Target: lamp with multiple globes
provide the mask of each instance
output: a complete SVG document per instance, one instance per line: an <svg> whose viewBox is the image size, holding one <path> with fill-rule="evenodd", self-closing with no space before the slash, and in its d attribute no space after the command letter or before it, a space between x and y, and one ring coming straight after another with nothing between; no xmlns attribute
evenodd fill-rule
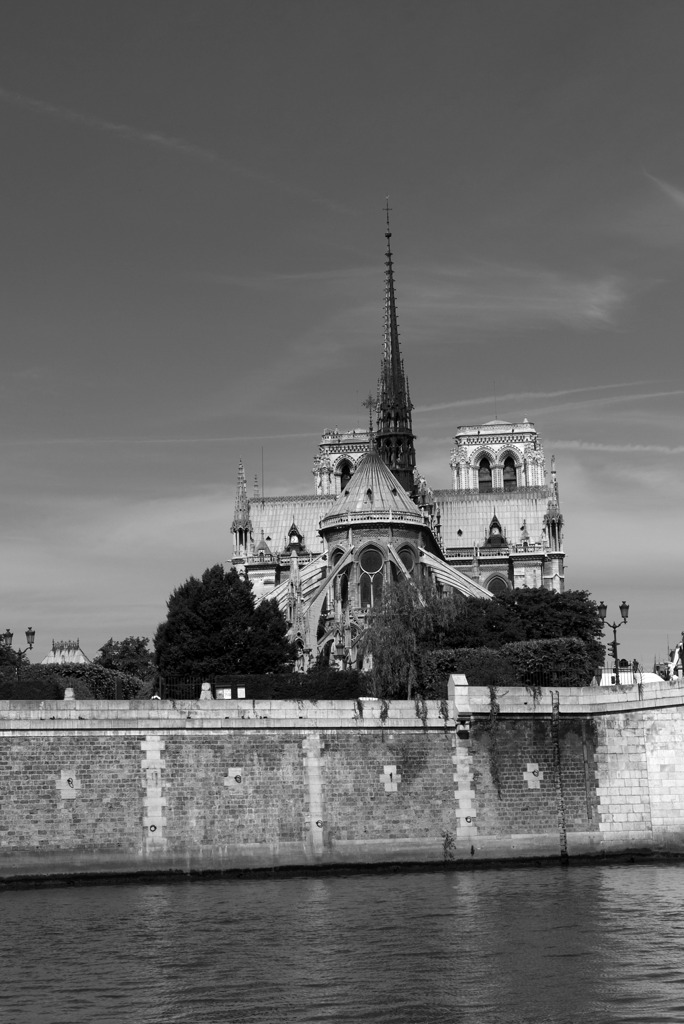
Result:
<svg viewBox="0 0 684 1024"><path fill-rule="evenodd" d="M613 630L613 642L605 646L610 649L615 663L615 673L614 682L619 684L619 661L618 652L617 629L621 626L627 623L629 611L629 605L624 599L619 608L622 619L620 623L612 623L606 622L607 612L607 607L605 602L600 602L598 606L598 613L604 625Z"/></svg>
<svg viewBox="0 0 684 1024"><path fill-rule="evenodd" d="M20 683L22 661L25 654L32 649L35 641L35 631L32 627L28 627L25 633L27 648L14 650L17 657L17 682ZM0 639L4 648L12 651L13 633L8 627L4 633L0 634Z"/></svg>

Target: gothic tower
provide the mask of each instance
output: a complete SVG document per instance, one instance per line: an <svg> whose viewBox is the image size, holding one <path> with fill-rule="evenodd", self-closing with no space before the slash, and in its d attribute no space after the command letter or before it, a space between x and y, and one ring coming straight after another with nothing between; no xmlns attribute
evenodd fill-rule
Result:
<svg viewBox="0 0 684 1024"><path fill-rule="evenodd" d="M247 494L247 487L243 464L240 459L238 469L238 479L234 515L231 527L233 535L233 563L242 562L252 554L252 542L253 536L250 515L250 506Z"/></svg>
<svg viewBox="0 0 684 1024"><path fill-rule="evenodd" d="M391 233L389 225L389 204L387 207L385 294L383 353L376 406L377 426L375 437L375 446L382 460L407 493L412 494L414 490L414 473L416 462L411 413L412 406L400 351L392 254L390 245Z"/></svg>

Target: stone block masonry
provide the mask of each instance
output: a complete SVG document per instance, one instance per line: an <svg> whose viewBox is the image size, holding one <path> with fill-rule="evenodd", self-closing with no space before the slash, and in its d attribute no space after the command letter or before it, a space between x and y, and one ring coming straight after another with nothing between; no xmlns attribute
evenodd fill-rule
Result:
<svg viewBox="0 0 684 1024"><path fill-rule="evenodd" d="M523 689L497 693L494 711L489 690L467 686L463 677L452 677L447 719L438 702L428 702L425 723L412 702L365 702L362 717L355 702L240 701L162 702L0 702L0 879L170 871L221 871L362 864L457 861L475 864L495 859L643 853L684 854L684 685L665 683L634 688L545 691L537 701Z"/></svg>

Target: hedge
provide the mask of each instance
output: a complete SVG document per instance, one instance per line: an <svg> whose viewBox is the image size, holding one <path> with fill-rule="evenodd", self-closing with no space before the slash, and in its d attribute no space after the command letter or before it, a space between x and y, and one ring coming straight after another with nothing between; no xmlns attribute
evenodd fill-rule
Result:
<svg viewBox="0 0 684 1024"><path fill-rule="evenodd" d="M440 698L446 697L448 676L453 673L465 674L470 685L487 686L526 686L535 689L541 686L585 686L590 684L596 670L593 660L593 652L585 642L576 638L522 641L503 645L499 648L426 649L419 652L418 667L418 688L425 697Z"/></svg>
<svg viewBox="0 0 684 1024"><path fill-rule="evenodd" d="M76 699L114 699L117 695L117 689L122 699L134 699L138 697L143 684L141 680L128 674L91 664L63 665L39 665L28 664L22 667L20 679L4 676L0 681L0 699L27 700L63 700L65 688L72 687Z"/></svg>

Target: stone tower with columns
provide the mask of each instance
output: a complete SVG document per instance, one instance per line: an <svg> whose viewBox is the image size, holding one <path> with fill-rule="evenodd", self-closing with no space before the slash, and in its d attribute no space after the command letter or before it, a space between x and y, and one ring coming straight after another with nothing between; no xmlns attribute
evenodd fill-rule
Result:
<svg viewBox="0 0 684 1024"><path fill-rule="evenodd" d="M552 459L551 479L547 480L543 445L534 425L527 420L515 423L497 419L483 424L458 426L451 455L452 489L434 491L435 502L440 512L447 560L496 593L511 587L544 587L558 592L564 589L563 525L555 463Z"/></svg>

